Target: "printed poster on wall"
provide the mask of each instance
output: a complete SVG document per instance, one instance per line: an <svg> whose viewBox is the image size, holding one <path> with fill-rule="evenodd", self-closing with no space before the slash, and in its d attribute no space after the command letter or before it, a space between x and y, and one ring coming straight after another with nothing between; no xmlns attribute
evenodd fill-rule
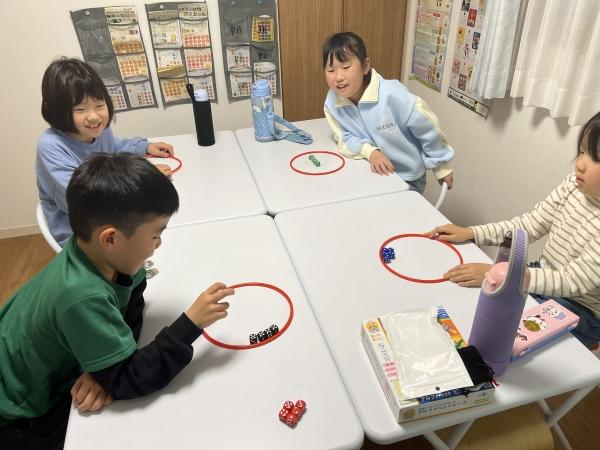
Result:
<svg viewBox="0 0 600 450"><path fill-rule="evenodd" d="M217 101L217 97L208 11L208 6L204 0L193 2L166 2L149 4L145 5L149 23L156 66L164 106L191 102L186 87L189 82L196 89L201 88L206 89L210 100Z"/></svg>
<svg viewBox="0 0 600 450"><path fill-rule="evenodd" d="M413 52L412 74L410 78L418 81L440 93L443 75L443 70L446 58L450 18L453 0L419 0L417 10L415 33L415 42Z"/></svg>
<svg viewBox="0 0 600 450"><path fill-rule="evenodd" d="M97 71L106 87L114 106L114 110L119 112L135 109L151 107L157 107L146 55L135 8L134 6L117 6L119 7L89 8L70 12L81 48L84 60Z"/></svg>
<svg viewBox="0 0 600 450"><path fill-rule="evenodd" d="M469 88L469 82L471 78L483 27L485 10L485 0L462 0L458 26L456 43L454 50L452 69L452 74L448 91L448 96L464 106L476 112L484 117L488 114L489 106Z"/></svg>

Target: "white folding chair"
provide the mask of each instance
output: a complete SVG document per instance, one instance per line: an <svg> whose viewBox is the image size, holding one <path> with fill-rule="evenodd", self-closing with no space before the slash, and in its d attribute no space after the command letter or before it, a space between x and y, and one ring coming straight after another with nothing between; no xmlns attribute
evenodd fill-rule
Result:
<svg viewBox="0 0 600 450"><path fill-rule="evenodd" d="M448 186L445 180L442 184L440 193L438 198L435 204L435 208L439 210L439 209L444 201L448 190Z"/></svg>
<svg viewBox="0 0 600 450"><path fill-rule="evenodd" d="M40 202L38 201L36 208L36 216L37 222L42 234L46 241L53 250L58 253L63 249L55 240L50 232L42 207Z"/></svg>

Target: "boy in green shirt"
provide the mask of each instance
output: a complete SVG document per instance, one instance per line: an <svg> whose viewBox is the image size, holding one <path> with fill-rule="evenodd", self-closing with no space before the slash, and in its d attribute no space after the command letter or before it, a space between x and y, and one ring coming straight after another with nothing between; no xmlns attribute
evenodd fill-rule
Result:
<svg viewBox="0 0 600 450"><path fill-rule="evenodd" d="M228 303L219 301L234 292L221 283L213 284L172 324L161 331L152 343L138 350L136 343L142 326L146 280L143 264L161 244L161 234L179 204L177 192L170 181L144 158L125 153L96 155L87 160L75 171L67 189L70 225L75 233L65 247L48 265L10 298L0 309L0 448L59 449L63 446L71 401L75 402L80 411L96 411L115 399L131 398L148 394L163 387L190 362L193 354L192 342L202 333L202 329L227 315Z"/></svg>

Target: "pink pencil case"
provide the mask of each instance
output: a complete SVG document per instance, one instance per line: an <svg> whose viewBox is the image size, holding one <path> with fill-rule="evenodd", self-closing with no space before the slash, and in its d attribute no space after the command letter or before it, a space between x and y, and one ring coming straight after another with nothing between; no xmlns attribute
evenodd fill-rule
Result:
<svg viewBox="0 0 600 450"><path fill-rule="evenodd" d="M548 300L525 311L520 321L513 347L511 360L517 359L534 350L548 343L575 328L579 322L579 317L555 301L553 300Z"/></svg>

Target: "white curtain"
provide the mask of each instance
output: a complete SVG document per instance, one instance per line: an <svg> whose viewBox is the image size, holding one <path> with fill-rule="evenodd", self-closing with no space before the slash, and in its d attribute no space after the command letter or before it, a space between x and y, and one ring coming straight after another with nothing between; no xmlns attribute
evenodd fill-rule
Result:
<svg viewBox="0 0 600 450"><path fill-rule="evenodd" d="M470 87L474 93L483 98L505 98L510 72L510 64L514 44L516 27L520 5L520 0L487 0L480 45L470 82Z"/></svg>
<svg viewBox="0 0 600 450"><path fill-rule="evenodd" d="M570 125L583 124L600 109L600 0L529 0L510 94L513 97L524 97L523 105L547 108L551 117L567 117Z"/></svg>

